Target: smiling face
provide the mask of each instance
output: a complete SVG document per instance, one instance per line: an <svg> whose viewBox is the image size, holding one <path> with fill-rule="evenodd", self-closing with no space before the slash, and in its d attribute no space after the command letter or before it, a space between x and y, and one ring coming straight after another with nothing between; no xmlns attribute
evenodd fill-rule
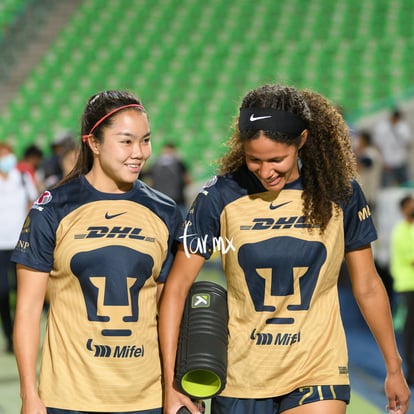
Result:
<svg viewBox="0 0 414 414"><path fill-rule="evenodd" d="M94 156L94 161L92 169L86 176L90 183L101 192L116 193L129 191L138 177L151 153L150 131L148 119L146 113L132 109L127 109L112 115L110 124L103 128L103 138L102 142L95 141L93 137L89 138L89 144Z"/></svg>
<svg viewBox="0 0 414 414"><path fill-rule="evenodd" d="M295 180L299 177L298 159L298 151L304 144L306 140L307 132L306 129L302 134L302 139L299 147L278 142L269 138L262 133L256 138L247 140L244 144L245 158L247 167L260 181L266 190L278 192L287 184Z"/></svg>

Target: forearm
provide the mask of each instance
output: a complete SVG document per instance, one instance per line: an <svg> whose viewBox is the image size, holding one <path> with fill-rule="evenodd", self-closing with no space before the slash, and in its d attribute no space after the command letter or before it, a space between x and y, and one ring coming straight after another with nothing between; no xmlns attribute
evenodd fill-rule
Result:
<svg viewBox="0 0 414 414"><path fill-rule="evenodd" d="M14 345L17 364L19 372L21 395L23 401L37 394L37 388L36 371L40 339L40 322L48 280L48 274L17 265L17 293L16 312L14 328Z"/></svg>
<svg viewBox="0 0 414 414"><path fill-rule="evenodd" d="M368 246L359 250L352 251L347 253L346 258L354 295L362 314L370 329L380 349L383 356L387 371L388 373L401 371L402 362L397 348L388 296L383 283L377 272L372 255L372 249Z"/></svg>
<svg viewBox="0 0 414 414"><path fill-rule="evenodd" d="M159 325L159 336L162 359L164 379L166 386L172 387L174 383L174 372L180 326L186 298L189 290L192 284L196 278L204 262L203 257L196 255L192 255L188 259L181 248L178 252L175 261L163 290L160 302Z"/></svg>
<svg viewBox="0 0 414 414"><path fill-rule="evenodd" d="M397 348L388 296L382 281L378 278L376 282L369 291L362 293L355 292L355 298L358 304L362 314L370 329L380 349L383 356L387 371L391 373L401 370L402 361Z"/></svg>
<svg viewBox="0 0 414 414"><path fill-rule="evenodd" d="M166 286L164 290L160 306L159 333L164 379L166 386L172 386L174 382L174 373L179 331L184 306L185 296L184 298L182 289L176 289L172 286Z"/></svg>
<svg viewBox="0 0 414 414"><path fill-rule="evenodd" d="M14 330L14 347L19 374L20 382L20 393L22 400L37 394L37 382L36 373L38 353L40 341L40 315L27 309L26 311L17 309Z"/></svg>
<svg viewBox="0 0 414 414"><path fill-rule="evenodd" d="M181 406L191 407L193 405L187 396L180 393L176 386L175 377L175 366L180 326L186 297L188 289L178 285L169 285L168 281L163 291L161 301L159 325L159 334L162 360L164 387L164 400L163 405L165 414L172 414L177 413Z"/></svg>

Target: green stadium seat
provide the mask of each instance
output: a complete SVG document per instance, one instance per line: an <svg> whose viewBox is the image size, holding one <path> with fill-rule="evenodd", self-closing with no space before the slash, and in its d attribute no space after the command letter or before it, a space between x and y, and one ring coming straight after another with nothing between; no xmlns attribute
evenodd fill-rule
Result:
<svg viewBox="0 0 414 414"><path fill-rule="evenodd" d="M100 89L123 88L137 92L148 108L154 135L154 152L158 150L161 142L174 139L187 162L198 161L194 168L194 179L205 179L211 172L211 162L224 150L223 143L229 136L240 99L247 90L266 82L279 82L317 90L350 112L362 113L378 102L413 88L414 75L411 69L414 62L414 18L411 0L376 0L339 2L295 0L282 3L271 0L256 2L253 9L250 0L240 0L236 3L217 0L201 3L195 0L154 0L150 2L130 0L127 8L121 2L110 2L101 8L101 0L89 0L81 4L43 58L24 83L4 113L0 115L0 132L4 137L14 133L21 142L36 141L47 147L57 131L66 128L77 130L80 116L86 100ZM6 3L23 4L25 0L3 0L0 10L0 17ZM28 116L27 108L37 108Z"/></svg>

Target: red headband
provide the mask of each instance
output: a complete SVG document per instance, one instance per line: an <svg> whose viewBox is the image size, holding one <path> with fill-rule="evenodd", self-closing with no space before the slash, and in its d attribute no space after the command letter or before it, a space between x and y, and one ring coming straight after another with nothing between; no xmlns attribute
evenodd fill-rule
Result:
<svg viewBox="0 0 414 414"><path fill-rule="evenodd" d="M137 104L129 104L116 108L105 115L96 122L88 134L82 135L82 142L86 142L93 133L96 128L106 119L113 114L123 109L131 107L135 107L144 111L145 111L145 109L143 105Z"/></svg>

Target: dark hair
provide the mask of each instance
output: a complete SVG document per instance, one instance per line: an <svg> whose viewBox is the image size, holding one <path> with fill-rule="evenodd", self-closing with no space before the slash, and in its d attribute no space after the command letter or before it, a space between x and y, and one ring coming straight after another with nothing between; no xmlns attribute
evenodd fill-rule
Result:
<svg viewBox="0 0 414 414"><path fill-rule="evenodd" d="M293 113L308 124L308 137L306 143L299 151L299 156L301 160L301 177L304 189L303 195L304 203L303 213L307 222L313 225L318 225L323 233L333 213L332 206L338 209L340 203L348 200L352 193L351 181L357 177L355 156L352 151L349 130L343 118L334 105L321 95L309 90L298 90L293 87L267 84L251 91L243 98L240 110L247 107L266 108L272 108ZM300 137L292 137L288 135L269 131L247 131L241 133L238 129L238 116L235 120L234 132L228 142L229 151L218 161L219 172L224 173L233 172L246 165L243 143L245 140L254 139L262 132L269 138L279 142L298 146L301 141Z"/></svg>
<svg viewBox="0 0 414 414"><path fill-rule="evenodd" d="M406 195L400 200L399 205L401 209L404 209L406 205L414 199L412 195Z"/></svg>
<svg viewBox="0 0 414 414"><path fill-rule="evenodd" d="M174 142L170 141L169 141L164 144L164 148L175 149L176 149L176 144Z"/></svg>
<svg viewBox="0 0 414 414"><path fill-rule="evenodd" d="M96 94L90 97L83 112L81 120L81 129L80 134L81 136L89 134L92 129L98 121L105 117L109 112L126 105L135 104L142 105L141 100L130 92L115 90L108 90ZM72 171L56 185L60 185L90 171L93 164L93 154L87 142L82 142L78 158ZM93 131L94 139L99 142L103 142L103 128L112 124L112 115L100 122ZM142 111L142 109L137 108L136 110Z"/></svg>
<svg viewBox="0 0 414 414"><path fill-rule="evenodd" d="M402 118L402 113L400 109L398 108L394 108L391 112L391 117L395 119L399 119Z"/></svg>
<svg viewBox="0 0 414 414"><path fill-rule="evenodd" d="M31 145L29 145L24 151L23 157L25 158L34 157L42 158L43 156L43 152L37 145L33 144Z"/></svg>
<svg viewBox="0 0 414 414"><path fill-rule="evenodd" d="M372 137L371 133L365 130L363 130L359 132L359 135L362 140L365 144L370 145L372 144Z"/></svg>

